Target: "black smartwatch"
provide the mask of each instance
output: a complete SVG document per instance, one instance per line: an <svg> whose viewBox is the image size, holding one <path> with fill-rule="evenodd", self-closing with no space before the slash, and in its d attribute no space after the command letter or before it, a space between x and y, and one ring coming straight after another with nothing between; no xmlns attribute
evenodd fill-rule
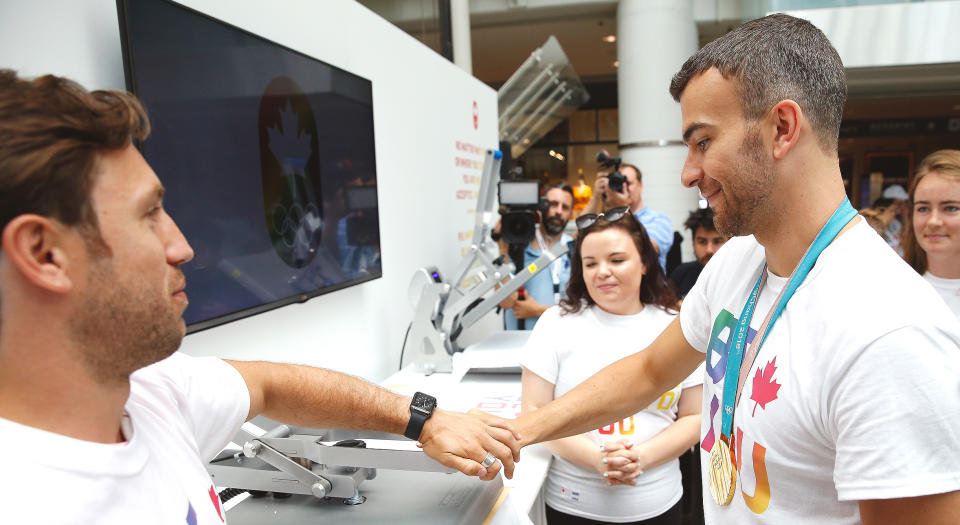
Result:
<svg viewBox="0 0 960 525"><path fill-rule="evenodd" d="M436 398L427 394L420 392L416 392L413 397L409 407L411 414L409 422L404 432L404 436L412 440L419 440L421 434L425 423L431 416L437 405Z"/></svg>

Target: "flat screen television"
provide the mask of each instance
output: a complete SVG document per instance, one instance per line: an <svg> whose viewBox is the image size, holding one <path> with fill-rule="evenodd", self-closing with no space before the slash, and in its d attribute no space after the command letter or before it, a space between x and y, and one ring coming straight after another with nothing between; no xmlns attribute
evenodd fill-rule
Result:
<svg viewBox="0 0 960 525"><path fill-rule="evenodd" d="M140 149L166 188L165 206L194 249L195 259L183 265L190 304L184 315L190 333L380 277L381 266L371 81L172 2L164 0L117 0L127 88L139 97L151 118L152 132Z"/></svg>

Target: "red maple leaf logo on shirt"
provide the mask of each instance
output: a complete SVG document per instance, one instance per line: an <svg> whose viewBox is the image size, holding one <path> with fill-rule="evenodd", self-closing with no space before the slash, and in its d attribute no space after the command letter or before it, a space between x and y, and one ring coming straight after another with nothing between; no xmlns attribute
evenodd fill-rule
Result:
<svg viewBox="0 0 960 525"><path fill-rule="evenodd" d="M218 517L220 518L222 522L225 522L222 512L220 498L213 485L210 486L209 495L210 499L218 513Z"/></svg>
<svg viewBox="0 0 960 525"><path fill-rule="evenodd" d="M781 385L772 377L777 369L775 365L776 357L762 369L758 369L753 380L753 389L750 398L756 402L752 415L754 415L758 405L765 409L766 404L778 398L776 397Z"/></svg>

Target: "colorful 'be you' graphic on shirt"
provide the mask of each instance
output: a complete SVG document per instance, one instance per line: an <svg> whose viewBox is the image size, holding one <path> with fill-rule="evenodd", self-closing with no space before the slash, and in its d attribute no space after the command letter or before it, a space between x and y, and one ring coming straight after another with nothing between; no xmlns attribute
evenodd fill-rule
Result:
<svg viewBox="0 0 960 525"><path fill-rule="evenodd" d="M707 453L711 451L720 433L721 418L718 413L720 408L723 388L722 382L725 377L728 359L733 340L732 335L739 320L725 308L715 319L706 356L706 370L713 383L713 394L710 400L710 427L701 444L701 448ZM740 417L760 417L768 404L776 400L781 386L775 377L777 369L775 356L763 365L758 367L752 379L749 401L743 400L737 408L736 415ZM753 495L747 493L742 482L738 483L742 497L752 512L762 514L768 507L771 497L770 481L767 476L765 458L767 448L754 440L751 453L753 472L756 483ZM732 451L733 461L738 472L738 476L742 481L743 451L742 445L746 438L742 429L738 427L735 431L735 445ZM756 333L755 329L749 328L747 336L747 344L752 343ZM758 363L764 363L761 350L757 358ZM730 379L737 382L737 376ZM737 417L734 422L736 427Z"/></svg>

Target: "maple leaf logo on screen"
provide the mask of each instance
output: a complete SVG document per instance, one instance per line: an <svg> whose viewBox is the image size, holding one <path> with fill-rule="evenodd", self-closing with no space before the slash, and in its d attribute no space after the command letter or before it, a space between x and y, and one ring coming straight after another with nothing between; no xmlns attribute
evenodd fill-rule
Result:
<svg viewBox="0 0 960 525"><path fill-rule="evenodd" d="M755 415L757 405L765 409L766 404L776 399L779 390L782 386L772 377L776 371L776 357L765 366L764 368L758 369L753 379L753 387L750 399L756 402L752 415Z"/></svg>
<svg viewBox="0 0 960 525"><path fill-rule="evenodd" d="M303 173L298 173L290 168L289 163L291 159L306 159L310 154L310 140L306 133L298 129L298 115L289 108L289 102L285 100L280 116L280 122L276 125L267 129L269 140L269 148L277 160L284 166L284 174L294 174L304 177Z"/></svg>

